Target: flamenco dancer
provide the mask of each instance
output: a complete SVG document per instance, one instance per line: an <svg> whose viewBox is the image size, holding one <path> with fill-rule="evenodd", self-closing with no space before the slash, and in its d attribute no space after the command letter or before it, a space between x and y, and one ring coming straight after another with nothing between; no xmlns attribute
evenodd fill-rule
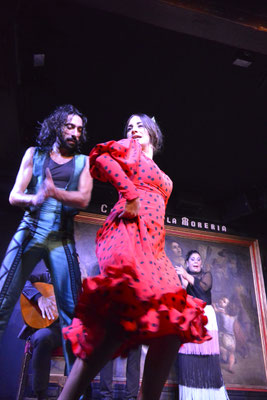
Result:
<svg viewBox="0 0 267 400"><path fill-rule="evenodd" d="M91 174L94 178L112 183L119 193L119 199L102 227L97 234L97 247L96 252L101 272L98 276L84 280L82 293L76 309L76 317L69 328L64 329L65 337L71 341L74 353L78 357L59 399L64 400L78 399L88 383L110 359L119 355L126 356L129 349L142 344L149 345L140 392L138 396L139 400L158 400L180 345L184 342L203 342L210 338L204 326L208 322L203 310L204 302L187 295L181 284L176 272L164 250L165 241L164 220L166 205L172 190L172 181L152 160L154 152L160 149L162 142L162 135L158 125L151 118L144 114L135 114L128 119L125 129L125 139L98 144L90 153Z"/></svg>
<svg viewBox="0 0 267 400"><path fill-rule="evenodd" d="M74 314L74 310L81 287L81 276L74 238L74 217L80 208L86 208L91 198L92 184L92 179L89 172L89 158L79 153L80 146L86 139L86 128L87 118L72 105L68 104L57 107L42 123L37 140L37 146L28 148L23 157L9 200L12 205L24 208L25 212L20 224L10 243L0 269L0 339L3 334L13 310L28 277L38 263L43 259L50 273L55 293L61 327L67 327L71 322ZM74 358L69 344L63 341L63 347L67 373L71 368Z"/></svg>
<svg viewBox="0 0 267 400"><path fill-rule="evenodd" d="M177 272L181 278L184 286L187 290L187 293L200 299L206 302L205 313L208 318L208 323L206 326L213 340L200 344L196 343L186 343L180 348L177 361L178 367L179 395L180 400L186 399L207 400L229 400L229 398L223 380L220 365L220 358L218 329L215 312L212 303L211 293L212 283L212 276L210 271L204 271L201 256L199 252L195 250L190 250L186 257L186 270L182 267L176 267Z"/></svg>

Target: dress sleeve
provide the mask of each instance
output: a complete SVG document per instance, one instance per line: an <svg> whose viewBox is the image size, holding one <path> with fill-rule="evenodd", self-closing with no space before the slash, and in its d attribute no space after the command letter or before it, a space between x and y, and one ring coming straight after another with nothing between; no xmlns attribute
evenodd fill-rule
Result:
<svg viewBox="0 0 267 400"><path fill-rule="evenodd" d="M201 279L195 277L194 284L195 287L199 290L203 292L207 292L208 290L212 288L212 276L210 272L206 272L201 278Z"/></svg>
<svg viewBox="0 0 267 400"><path fill-rule="evenodd" d="M98 144L95 148L93 148L90 154L90 171L92 176L97 179L104 182L110 182L126 200L133 200L139 196L137 189L132 181L133 178L136 173L139 163L141 150L140 146L135 140L124 139L118 142L114 141L110 141L102 144Z"/></svg>

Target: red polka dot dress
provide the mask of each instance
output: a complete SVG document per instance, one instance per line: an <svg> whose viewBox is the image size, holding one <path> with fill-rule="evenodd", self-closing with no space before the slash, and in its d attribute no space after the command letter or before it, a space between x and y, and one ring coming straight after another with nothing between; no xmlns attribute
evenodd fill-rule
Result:
<svg viewBox="0 0 267 400"><path fill-rule="evenodd" d="M76 309L76 317L70 327L65 328L64 335L71 340L74 353L84 359L101 340L110 325L119 324L124 330L124 343L117 355L125 355L129 348L141 343L149 344L153 338L165 335L178 335L182 342L203 342L209 338L204 325L208 321L203 313L204 302L190 296L181 287L179 279L170 261L164 252L165 238L164 221L166 205L172 190L172 183L169 177L161 171L155 163L143 153L138 142L133 139L124 139L118 142L112 141L97 145L90 153L91 174L94 178L112 183L118 191L119 199L97 234L96 243L96 252L101 272L98 276L84 280L83 291ZM139 216L130 220L117 217L124 209L126 200L131 200L139 197L140 202Z"/></svg>

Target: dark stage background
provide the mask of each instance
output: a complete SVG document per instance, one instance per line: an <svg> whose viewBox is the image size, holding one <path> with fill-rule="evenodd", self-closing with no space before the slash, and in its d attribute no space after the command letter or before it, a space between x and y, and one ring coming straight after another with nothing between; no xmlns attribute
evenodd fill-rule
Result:
<svg viewBox="0 0 267 400"><path fill-rule="evenodd" d="M88 116L89 140L83 151L87 154L96 142L121 138L124 124L130 114L141 111L155 117L164 132L165 142L163 152L154 159L174 181L174 190L167 208L167 214L209 221L227 226L232 233L259 238L265 283L267 274L267 215L266 153L267 43L267 14L265 1L168 1L146 0L128 1L38 0L10 0L8 4L1 5L0 42L1 62L0 67L1 153L0 206L1 230L0 255L1 260L23 212L8 205L8 195L13 185L21 157L28 146L33 145L38 125L58 104L72 103ZM23 349L23 344L15 338L22 324L18 305L14 312L0 350L0 399L14 399ZM96 182L89 211L95 210L104 201L110 207L116 199L116 194L110 186ZM233 393L230 398L264 398L261 394ZM33 62L35 54L44 54L44 66L35 66ZM245 69L237 60L250 63Z"/></svg>

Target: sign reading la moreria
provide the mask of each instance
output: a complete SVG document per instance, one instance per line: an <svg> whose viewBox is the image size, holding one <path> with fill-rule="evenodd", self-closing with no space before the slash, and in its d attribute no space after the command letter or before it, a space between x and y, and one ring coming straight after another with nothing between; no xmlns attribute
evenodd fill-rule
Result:
<svg viewBox="0 0 267 400"><path fill-rule="evenodd" d="M172 225L182 227L186 227L192 229L197 229L213 231L218 232L225 233L228 231L227 230L226 226L215 223L200 221L196 219L189 219L189 218L185 216L181 217L176 217L166 216L165 219L165 224L170 225ZM105 204L101 204L100 207L101 214L108 214L110 210L109 206Z"/></svg>

